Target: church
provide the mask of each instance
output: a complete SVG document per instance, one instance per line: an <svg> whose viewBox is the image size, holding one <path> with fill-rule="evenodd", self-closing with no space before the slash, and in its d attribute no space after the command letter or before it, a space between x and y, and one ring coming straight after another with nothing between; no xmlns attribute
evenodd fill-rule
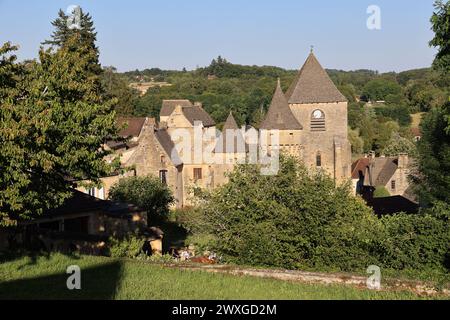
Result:
<svg viewBox="0 0 450 320"><path fill-rule="evenodd" d="M83 191L100 198L107 198L110 187L122 177L133 175L144 176L150 174L156 176L172 190L178 208L191 205L193 187L211 189L227 182L226 173L232 170L236 164L244 162L250 155L245 131L233 137L232 141L233 145L245 145L245 148L216 148L225 144L228 137L224 134L228 129L240 132L231 111L224 125L221 135L214 136L212 140L199 142L204 149L212 145L215 156L223 160L211 163L196 155L195 148L180 148L177 133L182 131L193 137L198 130L203 134L216 130L216 124L209 114L203 109L201 103L184 100L164 100L160 111L159 122L152 118L123 118L117 121L128 125L120 134L129 140L122 143L110 142L106 146L121 156L122 167L132 170L102 179L103 187L99 190L95 188ZM265 141L269 151L275 149L294 156L301 160L306 166L319 170L323 170L338 183L348 181L351 176L351 148L347 135L347 100L339 91L312 52L311 52L287 91L283 92L280 81L276 83L272 100L266 115L260 126L259 130L278 137L274 143L271 138ZM257 131L251 127L248 131Z"/></svg>
<svg viewBox="0 0 450 320"><path fill-rule="evenodd" d="M266 117L262 123L260 129L271 130L279 130L279 145L280 149L300 158L306 166L325 170L338 183L350 178L351 162L351 146L348 140L347 100L339 91L312 52L311 52L303 66L297 74L286 93L283 93L279 80Z"/></svg>

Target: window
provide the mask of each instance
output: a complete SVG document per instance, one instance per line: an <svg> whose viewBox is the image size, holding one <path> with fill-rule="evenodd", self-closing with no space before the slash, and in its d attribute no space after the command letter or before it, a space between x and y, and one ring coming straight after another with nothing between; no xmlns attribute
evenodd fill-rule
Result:
<svg viewBox="0 0 450 320"><path fill-rule="evenodd" d="M105 191L103 187L102 186L99 190L98 188L98 198L104 200L105 198Z"/></svg>
<svg viewBox="0 0 450 320"><path fill-rule="evenodd" d="M311 131L325 131L325 115L323 111L319 110L314 110L311 116L311 122L310 127Z"/></svg>
<svg viewBox="0 0 450 320"><path fill-rule="evenodd" d="M87 190L89 191L87 192L90 196L94 196L95 198L95 188L91 188Z"/></svg>
<svg viewBox="0 0 450 320"><path fill-rule="evenodd" d="M165 160L165 156L163 155L160 156L160 161L161 163L165 163L166 161Z"/></svg>
<svg viewBox="0 0 450 320"><path fill-rule="evenodd" d="M193 171L194 176L194 180L201 180L202 178L202 169L200 168L194 168Z"/></svg>
<svg viewBox="0 0 450 320"><path fill-rule="evenodd" d="M316 155L316 165L317 167L321 167L322 165L322 161L321 154L319 151Z"/></svg>
<svg viewBox="0 0 450 320"><path fill-rule="evenodd" d="M159 173L159 175L161 183L166 184L167 184L167 170L160 170Z"/></svg>
<svg viewBox="0 0 450 320"><path fill-rule="evenodd" d="M393 180L391 182L391 189L394 190L396 189L396 182L397 181Z"/></svg>

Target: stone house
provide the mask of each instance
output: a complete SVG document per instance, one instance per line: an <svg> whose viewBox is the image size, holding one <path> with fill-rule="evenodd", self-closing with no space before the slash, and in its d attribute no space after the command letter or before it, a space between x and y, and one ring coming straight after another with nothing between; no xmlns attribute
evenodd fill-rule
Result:
<svg viewBox="0 0 450 320"><path fill-rule="evenodd" d="M352 180L355 194L359 194L368 199L373 198L373 193L377 187L383 186L388 191L391 196L403 196L411 198L410 191L409 193L410 187L409 179L411 160L407 154L401 154L396 157L377 157L373 154L354 162L352 166Z"/></svg>

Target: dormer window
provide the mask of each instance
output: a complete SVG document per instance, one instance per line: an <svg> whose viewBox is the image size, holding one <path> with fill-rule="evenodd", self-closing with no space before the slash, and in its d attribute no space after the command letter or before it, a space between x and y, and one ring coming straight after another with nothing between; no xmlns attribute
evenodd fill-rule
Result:
<svg viewBox="0 0 450 320"><path fill-rule="evenodd" d="M316 110L314 110L311 116L311 127L310 125L311 131L324 131L326 130L325 123L325 116L324 112L318 109Z"/></svg>

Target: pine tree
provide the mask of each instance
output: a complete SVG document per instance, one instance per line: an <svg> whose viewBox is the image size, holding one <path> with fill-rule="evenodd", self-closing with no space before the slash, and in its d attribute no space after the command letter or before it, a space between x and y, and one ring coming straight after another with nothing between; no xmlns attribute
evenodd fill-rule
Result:
<svg viewBox="0 0 450 320"><path fill-rule="evenodd" d="M102 73L102 69L99 62L99 51L95 44L97 36L92 18L89 13L85 13L80 7L80 13L79 28L70 28L69 16L60 9L58 13L58 17L51 23L55 28L50 40L46 40L41 44L50 45L55 48L60 48L67 45L69 39L74 39L73 35L78 35L78 41L72 42L72 46L86 46L92 49L96 52L96 58L92 57L92 72L98 75Z"/></svg>

